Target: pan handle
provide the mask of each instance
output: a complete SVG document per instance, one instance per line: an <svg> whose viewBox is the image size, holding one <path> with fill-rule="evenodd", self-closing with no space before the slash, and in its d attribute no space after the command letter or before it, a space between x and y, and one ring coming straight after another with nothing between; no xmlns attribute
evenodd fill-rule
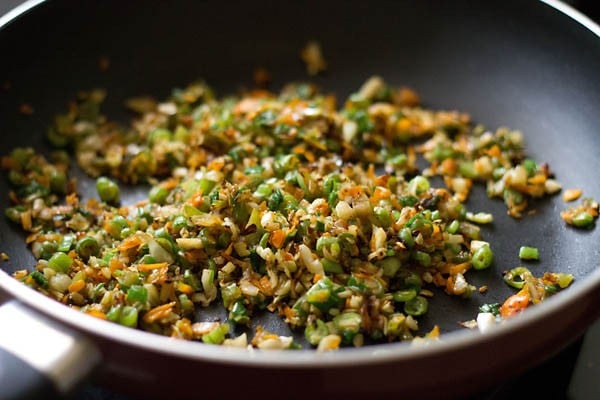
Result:
<svg viewBox="0 0 600 400"><path fill-rule="evenodd" d="M4 400L29 399L47 399L62 398L74 392L77 388L100 362L100 352L89 340L16 301L11 301L0 306L0 398Z"/></svg>

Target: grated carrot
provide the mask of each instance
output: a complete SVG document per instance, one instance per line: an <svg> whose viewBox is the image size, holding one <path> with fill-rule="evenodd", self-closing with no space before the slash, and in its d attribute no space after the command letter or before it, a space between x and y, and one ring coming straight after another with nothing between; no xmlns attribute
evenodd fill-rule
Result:
<svg viewBox="0 0 600 400"><path fill-rule="evenodd" d="M190 295L194 293L194 291L193 287L183 282L179 282L177 286L177 289L178 291L187 295Z"/></svg>
<svg viewBox="0 0 600 400"><path fill-rule="evenodd" d="M90 309L85 312L89 315L100 319L107 320L107 317L105 313L101 311L94 309Z"/></svg>
<svg viewBox="0 0 600 400"><path fill-rule="evenodd" d="M83 280L78 280L69 285L68 290L71 293L78 292L84 288L85 286L85 281Z"/></svg>
<svg viewBox="0 0 600 400"><path fill-rule="evenodd" d="M148 323L152 323L159 319L164 318L170 314L172 310L176 303L175 301L168 303L160 305L152 309L145 314L143 318L144 322Z"/></svg>
<svg viewBox="0 0 600 400"><path fill-rule="evenodd" d="M143 264L139 264L138 267L138 271L142 272L146 272L157 269L158 269L169 266L167 262L161 262L163 263Z"/></svg>
<svg viewBox="0 0 600 400"><path fill-rule="evenodd" d="M530 300L530 296L524 289L518 293L509 297L503 304L500 309L500 313L503 318L507 318L513 316L517 314L529 306Z"/></svg>

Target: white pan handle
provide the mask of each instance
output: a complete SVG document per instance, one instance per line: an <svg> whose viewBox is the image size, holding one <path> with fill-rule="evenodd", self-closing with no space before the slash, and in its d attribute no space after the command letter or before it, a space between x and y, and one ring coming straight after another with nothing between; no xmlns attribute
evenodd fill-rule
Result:
<svg viewBox="0 0 600 400"><path fill-rule="evenodd" d="M57 323L16 301L11 301L0 306L0 399L6 400L27 399L42 399L63 398L74 391L87 377L100 360L100 354L96 347L87 339L73 331Z"/></svg>

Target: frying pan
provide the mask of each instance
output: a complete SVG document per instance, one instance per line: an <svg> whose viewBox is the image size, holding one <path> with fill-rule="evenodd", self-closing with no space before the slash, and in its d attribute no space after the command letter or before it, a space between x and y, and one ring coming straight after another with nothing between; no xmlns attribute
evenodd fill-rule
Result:
<svg viewBox="0 0 600 400"><path fill-rule="evenodd" d="M48 148L43 136L53 115L62 111L78 91L103 86L109 93L103 112L125 123L129 118L121 106L127 97L146 93L163 99L171 89L202 77L222 95L251 85L253 68L260 66L271 71L274 91L287 81L310 80L343 99L374 73L395 85L407 85L417 90L428 107L468 111L474 120L492 129L505 125L524 132L527 152L536 160L548 162L564 188L583 188L585 196L600 198L597 176L600 166L600 26L558 1L401 1L376 4L362 1L286 3L282 2L165 1L31 1L0 20L0 148L5 155L12 147L28 145L44 151ZM496 256L493 267L469 274L468 279L477 286L488 285L489 291L464 301L437 292L430 305L430 313L419 322L424 329L438 323L443 331L441 341L420 347L406 343L383 344L322 354L309 350L283 352L249 351L175 340L118 326L74 311L31 290L9 276L15 270L35 265L18 229L2 220L0 227L0 247L11 259L1 263L0 287L11 300L0 308L0 398L71 393L89 373L100 383L138 398L263 395L305 398L316 395L355 397L395 394L425 398L451 398L474 395L553 356L583 333L600 315L599 229L581 231L567 227L558 214L566 206L558 195L532 204L535 213L520 220L510 218L501 202L488 199L483 188L476 188L467 206L470 210L493 212L494 224L483 228L483 236L491 242ZM540 248L541 262L526 265L537 275L549 270L573 273L574 285L485 334L460 327L459 322L473 319L480 304L500 302L513 292L501 280L503 270L519 266L518 247L524 244ZM320 41L330 68L324 76L308 77L298 57L298 50L311 38ZM293 334L276 318L267 314L258 317L258 322L282 334ZM82 196L93 196L90 181L77 171ZM124 202L144 195L146 188L125 188ZM0 207L6 207L9 188L5 178L1 181ZM218 309L199 312L199 318L217 318L222 314ZM97 67L101 56L111 60L108 71ZM35 113L24 116L17 111L26 102Z"/></svg>

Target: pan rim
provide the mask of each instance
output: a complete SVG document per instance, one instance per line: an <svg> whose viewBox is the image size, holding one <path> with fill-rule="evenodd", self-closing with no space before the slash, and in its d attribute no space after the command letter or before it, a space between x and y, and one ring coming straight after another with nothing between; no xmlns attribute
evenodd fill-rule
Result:
<svg viewBox="0 0 600 400"><path fill-rule="evenodd" d="M492 342L515 331L538 324L563 309L582 300L600 288L600 265L581 281L568 290L523 313L520 317L500 325L485 334L465 329L444 334L439 342L432 345L413 346L408 342L393 343L359 348L350 348L330 353L318 353L313 350L303 350L291 352L267 352L208 345L201 343L178 340L109 323L71 309L27 287L14 279L5 272L0 270L0 288L30 307L79 330L104 339L121 343L136 348L186 359L224 364L259 367L302 368L352 367L358 363L362 366L390 362L408 361L443 353L461 351L488 342ZM600 38L600 26L586 16L569 5L558 0L538 0L572 19ZM27 0L4 15L0 17L0 30L15 21L47 0Z"/></svg>

